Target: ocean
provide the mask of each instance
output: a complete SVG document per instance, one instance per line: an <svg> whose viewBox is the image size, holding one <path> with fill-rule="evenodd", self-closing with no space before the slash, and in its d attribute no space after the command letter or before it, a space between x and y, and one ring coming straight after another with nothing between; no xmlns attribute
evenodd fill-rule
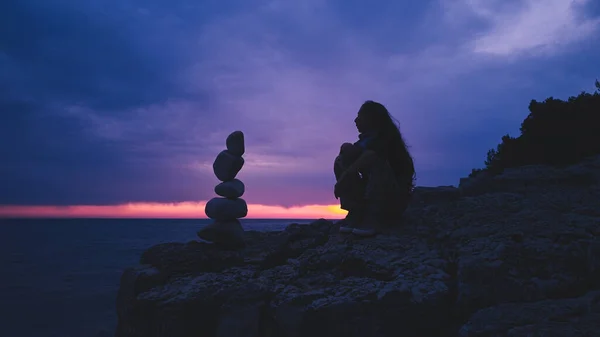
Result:
<svg viewBox="0 0 600 337"><path fill-rule="evenodd" d="M0 219L0 337L102 337L113 336L116 323L115 301L121 274L126 267L137 265L143 251L153 245L166 242L187 242L197 238L196 232L210 220L150 219ZM267 220L245 219L241 222L246 230L270 231L283 229L290 223L309 223L311 220Z"/></svg>

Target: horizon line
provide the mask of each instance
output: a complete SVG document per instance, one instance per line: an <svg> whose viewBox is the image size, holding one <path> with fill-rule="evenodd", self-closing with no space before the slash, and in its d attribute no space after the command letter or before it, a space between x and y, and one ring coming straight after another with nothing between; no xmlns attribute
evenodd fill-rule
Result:
<svg viewBox="0 0 600 337"><path fill-rule="evenodd" d="M24 216L0 216L0 220L214 220L206 217L202 218L172 217L67 217L57 216L53 217L31 216L28 217ZM303 218L251 218L245 217L237 219L241 221L248 220L283 220L287 221L302 220L318 220L322 219L327 220L338 220L338 218L309 218L311 217Z"/></svg>
<svg viewBox="0 0 600 337"><path fill-rule="evenodd" d="M0 218L77 218L86 219L90 218L109 219L210 219L205 215L204 208L207 201L193 202L188 201L176 203L153 203L147 202L127 203L115 205L0 205ZM248 204L248 215L243 219L336 219L345 216L347 211L341 209L339 205L321 205L317 204L287 207L258 204Z"/></svg>

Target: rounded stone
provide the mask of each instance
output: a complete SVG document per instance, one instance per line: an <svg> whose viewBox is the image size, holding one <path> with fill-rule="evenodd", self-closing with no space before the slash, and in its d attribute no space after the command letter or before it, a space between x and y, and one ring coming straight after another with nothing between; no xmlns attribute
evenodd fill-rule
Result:
<svg viewBox="0 0 600 337"><path fill-rule="evenodd" d="M218 154L213 164L213 171L215 175L219 180L224 182L233 180L242 168L244 164L244 159L241 157L233 154L226 149Z"/></svg>
<svg viewBox="0 0 600 337"><path fill-rule="evenodd" d="M246 216L248 211L246 201L240 198L236 199L220 198L213 198L208 201L205 207L205 214L211 219L223 221L237 219L242 218Z"/></svg>
<svg viewBox="0 0 600 337"><path fill-rule="evenodd" d="M214 190L217 195L227 198L237 198L241 197L244 193L245 189L243 182L237 179L234 179L229 181L223 182L215 186Z"/></svg>
<svg viewBox="0 0 600 337"><path fill-rule="evenodd" d="M237 156L242 156L245 152L245 148L244 135L242 131L235 131L229 135L226 140L226 146L228 151Z"/></svg>
<svg viewBox="0 0 600 337"><path fill-rule="evenodd" d="M233 219L234 220L220 221L216 221L208 225L197 232L199 238L227 248L241 248L245 246L244 237L244 231L239 220Z"/></svg>

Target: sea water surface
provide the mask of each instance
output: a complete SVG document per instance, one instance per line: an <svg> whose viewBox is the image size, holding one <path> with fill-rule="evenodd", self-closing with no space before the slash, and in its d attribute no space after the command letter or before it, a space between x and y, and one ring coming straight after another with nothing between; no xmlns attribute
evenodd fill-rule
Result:
<svg viewBox="0 0 600 337"><path fill-rule="evenodd" d="M126 267L137 265L143 251L153 245L166 242L186 242L196 239L196 232L209 220L151 219L0 219L0 337L86 337L113 336L116 323L115 300L121 274ZM310 220L266 220L244 219L243 224L246 230L280 230L290 223L308 223Z"/></svg>

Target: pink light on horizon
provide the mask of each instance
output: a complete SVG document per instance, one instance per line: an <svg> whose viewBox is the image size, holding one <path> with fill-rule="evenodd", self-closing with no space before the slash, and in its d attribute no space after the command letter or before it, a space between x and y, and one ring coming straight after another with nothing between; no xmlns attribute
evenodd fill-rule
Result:
<svg viewBox="0 0 600 337"><path fill-rule="evenodd" d="M7 205L0 205L0 217L51 218L55 217L76 218L191 218L200 219L207 218L204 212L205 202L183 202L179 203L130 203L118 205L79 205L59 206L47 205L43 206ZM250 204L247 219L314 219L321 218L336 219L345 216L346 211L340 209L339 205L306 205L287 208L279 206Z"/></svg>

